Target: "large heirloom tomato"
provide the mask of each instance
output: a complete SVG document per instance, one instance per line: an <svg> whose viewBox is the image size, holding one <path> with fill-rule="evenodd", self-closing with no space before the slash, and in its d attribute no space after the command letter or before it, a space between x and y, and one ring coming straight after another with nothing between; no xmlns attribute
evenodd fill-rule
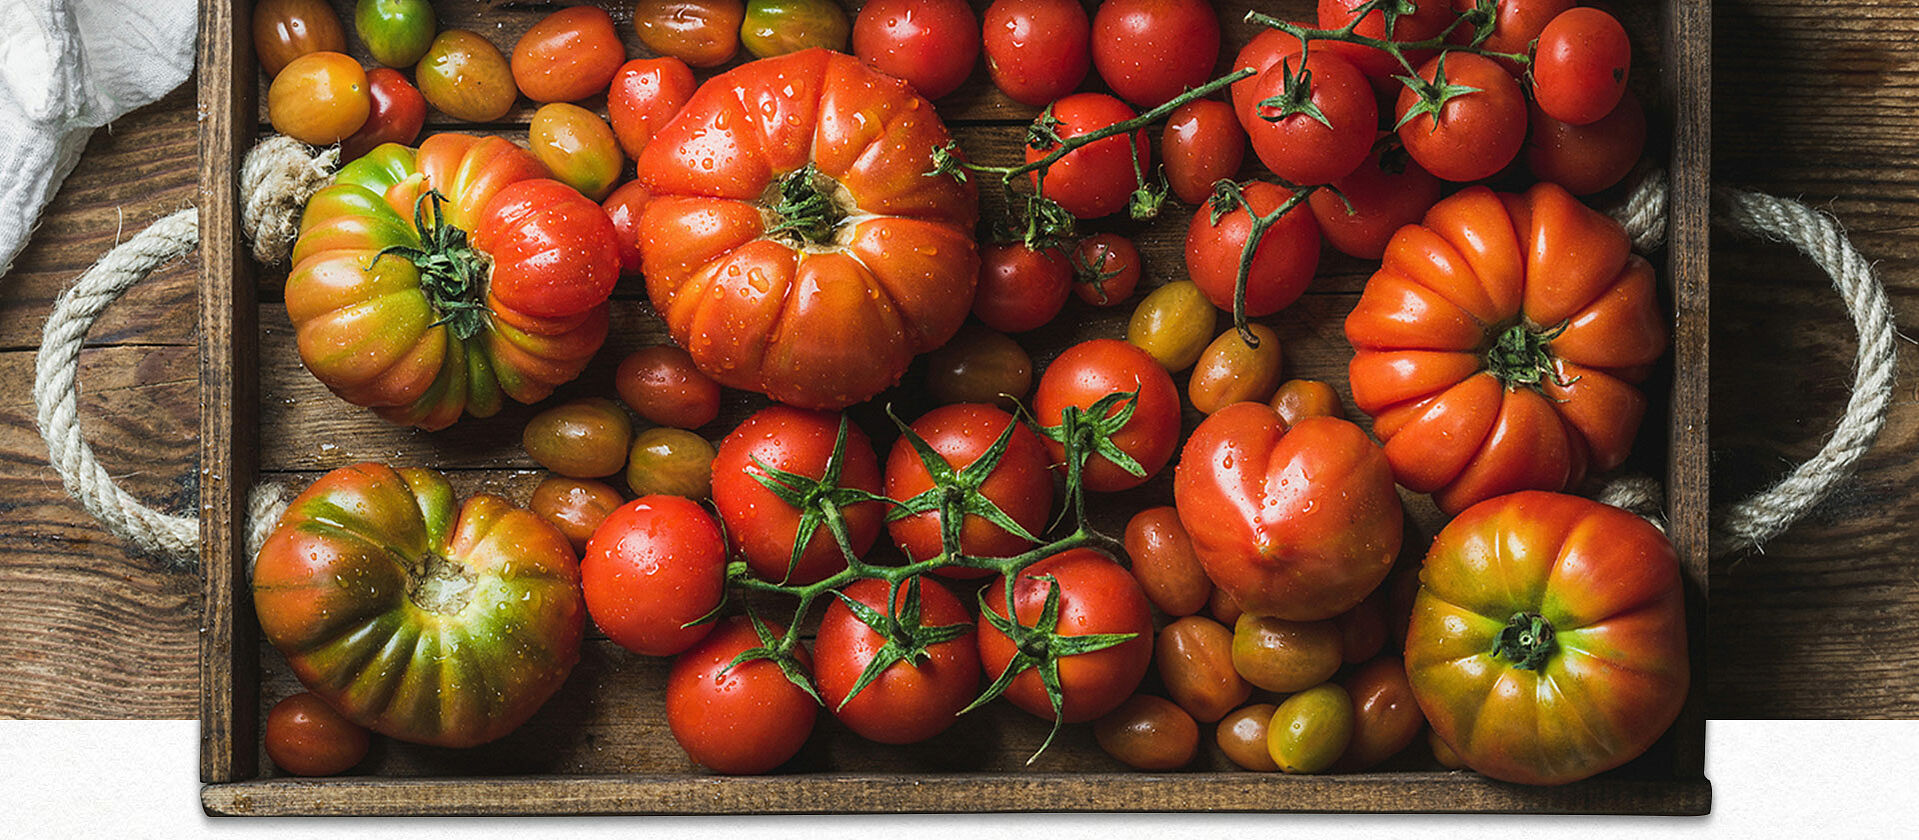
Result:
<svg viewBox="0 0 1919 840"><path fill-rule="evenodd" d="M1498 195L1483 187L1469 188L1433 206L1421 224L1398 230L1344 329L1356 352L1349 369L1355 403L1371 416L1399 484L1427 493L1450 515L1490 497L1525 489L1559 490L1577 484L1586 473L1614 469L1626 459L1647 402L1635 386L1666 349L1668 334L1658 307L1653 269L1631 250L1620 224L1584 206L1558 186L1543 182L1522 195Z"/></svg>
<svg viewBox="0 0 1919 840"><path fill-rule="evenodd" d="M521 725L558 689L577 660L586 613L572 547L554 525L496 495L478 494L457 508L451 486L436 472L362 464L329 472L294 499L259 552L252 582L254 605L266 638L277 647L302 683L353 722L400 740L459 748L493 741Z"/></svg>
<svg viewBox="0 0 1919 840"><path fill-rule="evenodd" d="M372 408L389 422L441 429L466 413L485 417L500 410L503 395L531 404L577 376L602 343L607 331L607 300L620 269L613 225L599 206L551 177L531 154L503 138L440 133L415 149L385 144L346 166L307 203L284 295L303 362L321 382L347 401Z"/></svg>
<svg viewBox="0 0 1919 840"><path fill-rule="evenodd" d="M1643 753L1677 718L1690 682L1683 590L1675 553L1666 537L1645 520L1619 509L1572 496L1532 491L1500 497L1471 507L1442 529L1425 560L1405 648L1405 663L1414 696L1439 737L1473 769L1501 780L1533 784L1565 784L1613 768Z"/></svg>
<svg viewBox="0 0 1919 840"><path fill-rule="evenodd" d="M641 223L643 267L649 293L675 339L707 374L726 386L763 392L780 401L807 408L839 408L868 398L897 381L913 357L951 339L971 306L979 266L974 237L978 200L973 188L950 177L929 177L934 151L951 140L931 105L902 83L866 67L851 56L813 49L744 65L710 79L654 137L637 160L638 179L653 193Z"/></svg>
<svg viewBox="0 0 1919 840"><path fill-rule="evenodd" d="M1187 441L1175 474L1175 506L1207 575L1247 613L1302 622L1330 618L1353 608L1384 580L1401 546L1403 513L1385 457L1356 425L1333 417L1306 417L1289 428L1269 405L1247 402L1226 406L1203 421Z"/></svg>

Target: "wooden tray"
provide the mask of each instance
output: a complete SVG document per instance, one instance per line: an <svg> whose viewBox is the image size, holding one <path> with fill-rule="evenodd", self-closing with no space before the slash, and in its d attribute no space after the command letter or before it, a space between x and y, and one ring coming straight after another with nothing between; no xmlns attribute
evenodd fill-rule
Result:
<svg viewBox="0 0 1919 840"><path fill-rule="evenodd" d="M238 230L237 169L264 121L246 0L201 0L199 67L201 113L201 512L205 582L201 704L203 805L212 814L536 814L992 811L1287 811L1703 814L1710 810L1710 785L1704 778L1704 625L1707 576L1707 220L1710 8L1706 0L1619 3L1637 52L1633 79L1656 115L1649 149L1672 173L1666 269L1675 327L1666 400L1654 389L1655 417L1666 407L1667 433L1648 422L1632 466L1667 476L1668 518L1689 586L1694 689L1679 722L1644 758L1592 780L1556 788L1524 787L1439 769L1417 744L1384 772L1313 777L1237 772L1209 745L1191 772L1131 773L1098 750L1085 726L1068 727L1054 747L1029 768L1023 762L1044 735L1045 724L1002 703L969 715L946 734L916 747L886 747L862 742L824 715L808 746L777 775L753 778L714 777L688 761L671 739L659 708L666 662L625 653L590 627L581 662L561 692L521 730L494 744L460 752L379 740L357 777L310 780L277 776L259 747L261 710L300 688L277 653L260 639L248 592L243 537L247 492L257 479L303 486L326 470L367 459L444 469L463 493L487 488L524 500L540 476L517 443L529 409L519 406L433 434L395 428L331 396L300 366L279 292L285 269L254 265ZM1270 322L1285 342L1287 375L1323 379L1345 391L1347 348L1340 325L1371 268L1328 250L1312 292ZM939 106L970 154L995 163L1014 158L1022 127L1036 112L998 95L979 68L967 86ZM612 365L633 348L665 339L638 283L623 282L615 292L614 332L596 364L557 396L609 394ZM1191 209L1172 205L1157 223L1093 225L1136 235L1147 263L1147 288L1182 277L1182 241ZM1040 364L1081 338L1122 335L1132 303L1098 311L1074 301L1052 327L1020 339ZM504 50L551 8L443 2L441 25L483 32ZM1309 1L1225 0L1223 66L1255 30L1239 20L1250 6L1306 17ZM1098 523L1116 533L1126 511L1170 500L1170 469L1147 487L1120 496ZM532 109L524 100L502 123L474 127L434 114L427 130L490 131L523 140ZM705 431L717 438L765 401L730 391L720 420ZM1435 523L1429 503L1408 496L1414 522L1407 555L1418 558ZM888 398L909 418L922 406L917 366ZM875 410L859 409L853 416L884 448L892 429ZM623 19L630 55L646 54ZM352 0L333 0L348 21Z"/></svg>

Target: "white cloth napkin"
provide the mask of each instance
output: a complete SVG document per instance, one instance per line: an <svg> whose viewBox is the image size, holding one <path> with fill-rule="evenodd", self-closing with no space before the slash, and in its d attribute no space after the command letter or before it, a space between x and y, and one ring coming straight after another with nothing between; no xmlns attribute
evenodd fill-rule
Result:
<svg viewBox="0 0 1919 840"><path fill-rule="evenodd" d="M197 8L194 0L0 0L0 276L7 272L42 212L78 159L93 129L158 99L185 81L194 67Z"/></svg>

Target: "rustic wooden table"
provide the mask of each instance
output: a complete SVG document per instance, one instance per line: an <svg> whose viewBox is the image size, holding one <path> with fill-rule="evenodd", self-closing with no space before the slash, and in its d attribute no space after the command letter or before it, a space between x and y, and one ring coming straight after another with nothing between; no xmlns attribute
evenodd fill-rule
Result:
<svg viewBox="0 0 1919 840"><path fill-rule="evenodd" d="M197 120L191 83L97 134L12 270L0 282L0 456L0 718L189 718L197 715L198 582L105 536L63 491L34 426L29 384L41 327L53 296L119 239L196 200ZM1905 351L1890 423L1857 475L1805 522L1758 553L1718 560L1713 568L1707 709L1713 717L1908 717L1919 713L1919 576L1912 546L1919 545L1919 352ZM1919 0L1807 4L1775 0L1729 0L1715 5L1714 181L1801 197L1835 211L1880 270L1902 323L1919 320ZM1718 234L1714 260L1712 421L1714 498L1726 501L1751 492L1816 450L1845 404L1854 346L1844 309L1817 271L1787 250ZM190 258L158 272L107 312L82 357L82 409L89 440L124 487L162 507L185 511L195 503L198 399L194 262Z"/></svg>

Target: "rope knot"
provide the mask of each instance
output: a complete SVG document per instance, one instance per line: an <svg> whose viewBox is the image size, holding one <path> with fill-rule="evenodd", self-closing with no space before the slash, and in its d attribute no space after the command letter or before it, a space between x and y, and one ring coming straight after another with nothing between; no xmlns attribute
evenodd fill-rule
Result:
<svg viewBox="0 0 1919 840"><path fill-rule="evenodd" d="M330 180L339 163L340 152L337 146L318 151L283 134L260 141L246 156L241 173L241 223L244 232L252 242L252 254L262 265L271 265L286 259L297 236L300 217L309 198Z"/></svg>

